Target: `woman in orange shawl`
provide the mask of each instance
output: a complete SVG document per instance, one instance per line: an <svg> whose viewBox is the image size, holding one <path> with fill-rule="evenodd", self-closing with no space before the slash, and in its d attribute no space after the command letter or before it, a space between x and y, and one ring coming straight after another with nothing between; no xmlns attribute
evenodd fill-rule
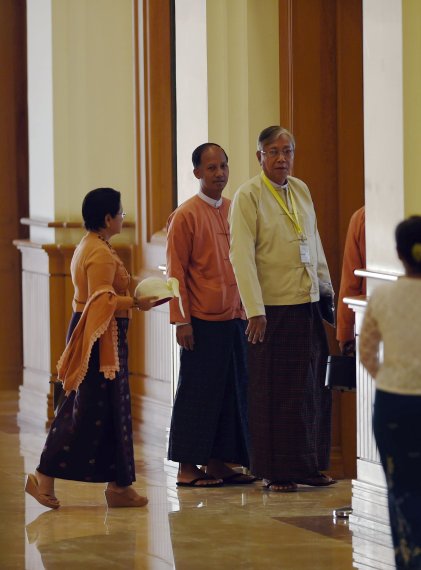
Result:
<svg viewBox="0 0 421 570"><path fill-rule="evenodd" d="M87 232L76 249L71 262L71 274L75 292L73 302L73 315L70 323L66 348L57 365L58 375L66 395L51 426L36 472L28 475L25 490L44 506L55 509L61 506L53 491L55 478L88 482L107 482L105 496L108 507L142 507L148 499L137 494L131 485L135 480L135 473L127 360L128 355L126 335L132 308L150 310L156 297L133 298L128 291L130 277L122 262L107 240L121 232L124 216L119 192L110 188L98 188L88 193L83 201L82 214Z"/></svg>

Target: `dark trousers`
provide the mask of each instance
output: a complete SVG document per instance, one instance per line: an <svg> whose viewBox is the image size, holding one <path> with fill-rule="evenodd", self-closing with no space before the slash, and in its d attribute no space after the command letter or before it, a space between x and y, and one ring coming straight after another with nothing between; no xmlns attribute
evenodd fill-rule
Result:
<svg viewBox="0 0 421 570"><path fill-rule="evenodd" d="M421 569L421 396L400 395L377 390L375 400L373 422L373 428L387 482L390 522L395 553L396 566L398 570L409 570Z"/></svg>

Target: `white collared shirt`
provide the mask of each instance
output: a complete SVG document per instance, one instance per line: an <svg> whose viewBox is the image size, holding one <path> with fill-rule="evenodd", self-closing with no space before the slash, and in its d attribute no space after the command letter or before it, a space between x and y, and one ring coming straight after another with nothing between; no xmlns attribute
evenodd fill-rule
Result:
<svg viewBox="0 0 421 570"><path fill-rule="evenodd" d="M219 208L222 204L222 196L220 199L216 200L212 198L211 198L205 194L200 190L199 190L198 194L199 198L200 198L211 206L215 208Z"/></svg>
<svg viewBox="0 0 421 570"><path fill-rule="evenodd" d="M280 195L281 197L284 201L289 211L293 210L292 209L290 196L288 184L288 180L283 184L278 184L273 181L269 179L270 182L275 189Z"/></svg>

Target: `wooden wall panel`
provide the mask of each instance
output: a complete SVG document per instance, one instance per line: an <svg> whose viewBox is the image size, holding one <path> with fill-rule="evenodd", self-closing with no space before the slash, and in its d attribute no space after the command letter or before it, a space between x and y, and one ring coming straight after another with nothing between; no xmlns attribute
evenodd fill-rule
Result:
<svg viewBox="0 0 421 570"><path fill-rule="evenodd" d="M175 200L175 162L173 158L173 146L174 142L173 131L174 114L173 63L173 23L172 4L171 0L143 0L143 11L144 73L142 77L145 96L145 125L146 185L144 189L147 199L146 224L148 240L156 233L165 228L168 216L174 208Z"/></svg>
<svg viewBox="0 0 421 570"><path fill-rule="evenodd" d="M364 204L362 65L362 1L356 0L280 0L280 55L281 123L294 132L297 144L294 173L308 184L312 194L318 218L318 225L329 266L335 291L338 292L346 231L351 214ZM356 415L355 394L335 394L333 417L333 441L332 464L335 474L349 476L355 475L356 455ZM334 331L327 328L331 353L338 353Z"/></svg>
<svg viewBox="0 0 421 570"><path fill-rule="evenodd" d="M8 389L17 388L22 380L22 346L19 254L12 244L12 240L18 237L26 237L27 230L19 226L19 218L28 214L28 153L27 130L26 77L26 0L1 0L0 5L0 66L1 72L0 95L0 198L2 205L0 232L0 295L2 299L2 318L9 326L0 328L0 389Z"/></svg>
<svg viewBox="0 0 421 570"><path fill-rule="evenodd" d="M364 203L364 180L362 62L362 5L360 0L280 0L280 46L281 122L293 130L297 143L294 174L306 181L311 189L317 212L319 225L335 286L338 291L344 241L350 215Z"/></svg>
<svg viewBox="0 0 421 570"><path fill-rule="evenodd" d="M136 61L137 160L138 178L137 245L134 270L137 281L149 275L162 276L158 266L165 265L165 247L166 243L165 228L168 217L176 205L175 126L174 47L174 0L134 0ZM166 431L169 425L173 376L171 349L172 329L169 325L168 307L159 307L146 314L135 315L132 325L132 345L136 347L131 356L133 416L141 422L141 437L159 447L164 456Z"/></svg>

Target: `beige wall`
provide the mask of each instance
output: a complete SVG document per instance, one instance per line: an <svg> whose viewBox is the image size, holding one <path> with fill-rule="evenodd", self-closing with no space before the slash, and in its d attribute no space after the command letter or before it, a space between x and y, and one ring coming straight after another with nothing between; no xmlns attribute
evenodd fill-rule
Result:
<svg viewBox="0 0 421 570"><path fill-rule="evenodd" d="M421 76L420 69L421 47L421 2L417 0L404 0L402 6L403 46L403 80L404 114L404 180L405 184L404 199L404 211L406 216L416 214L421 216L421 161L420 157L421 145Z"/></svg>
<svg viewBox="0 0 421 570"><path fill-rule="evenodd" d="M257 134L266 126L279 123L279 33L278 0L175 0L176 22L176 63L178 204L183 202L198 191L198 183L192 174L191 151L206 140L223 145L229 156L230 170L230 180L225 191L225 195L232 196L240 184L259 171L259 166L255 155Z"/></svg>
<svg viewBox="0 0 421 570"><path fill-rule="evenodd" d="M98 186L114 186L122 192L124 209L128 212L128 219L134 220L135 204L135 138L133 62L133 37L132 0L28 0L28 52L30 171L30 217L42 217L50 220L79 221L81 202L87 191ZM53 230L31 228L31 237L39 241L53 241L57 236ZM73 235L67 231L66 237L60 234L60 239L73 239Z"/></svg>
<svg viewBox="0 0 421 570"><path fill-rule="evenodd" d="M229 155L230 169L230 180L225 193L231 197L239 185L259 171L259 166L255 155L257 137L260 131L267 126L279 123L280 106L279 101L279 31L278 0L207 0L207 39L209 139L222 145Z"/></svg>

